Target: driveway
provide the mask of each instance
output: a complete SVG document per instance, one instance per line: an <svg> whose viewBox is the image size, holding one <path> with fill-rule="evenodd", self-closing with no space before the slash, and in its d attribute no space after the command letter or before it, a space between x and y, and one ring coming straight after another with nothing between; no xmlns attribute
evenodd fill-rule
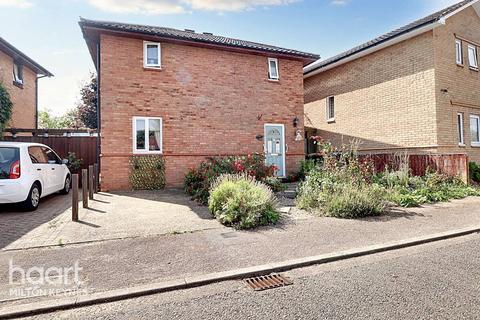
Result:
<svg viewBox="0 0 480 320"><path fill-rule="evenodd" d="M163 191L143 191L112 193L99 193L95 195L95 200L89 202L89 209L83 209L80 202L79 222L71 222L71 196L54 195L43 199L39 209L34 212L22 212L20 208L13 206L0 206L0 249L6 250L76 243L80 243L166 234L182 233L224 227L215 220L208 212L208 208L200 206L191 200L180 190L165 190Z"/></svg>

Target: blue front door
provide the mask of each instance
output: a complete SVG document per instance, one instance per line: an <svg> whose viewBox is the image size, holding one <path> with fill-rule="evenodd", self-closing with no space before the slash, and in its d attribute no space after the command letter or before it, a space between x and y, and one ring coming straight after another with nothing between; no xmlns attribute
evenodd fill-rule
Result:
<svg viewBox="0 0 480 320"><path fill-rule="evenodd" d="M265 124L265 147L266 165L275 165L279 170L275 173L279 177L285 177L285 143L284 126L277 124Z"/></svg>

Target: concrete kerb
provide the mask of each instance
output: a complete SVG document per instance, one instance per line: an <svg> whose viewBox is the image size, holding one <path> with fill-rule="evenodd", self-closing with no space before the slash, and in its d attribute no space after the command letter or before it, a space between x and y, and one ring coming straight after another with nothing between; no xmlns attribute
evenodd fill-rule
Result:
<svg viewBox="0 0 480 320"><path fill-rule="evenodd" d="M307 257L251 267L190 277L181 279L128 288L90 294L85 296L63 298L52 301L46 301L20 305L4 308L0 313L0 319L9 319L34 315L104 303L122 300L160 293L197 287L219 282L269 274L277 272L281 272L304 267L332 262L389 251L405 248L472 234L480 232L480 227L462 229L398 241L338 252Z"/></svg>

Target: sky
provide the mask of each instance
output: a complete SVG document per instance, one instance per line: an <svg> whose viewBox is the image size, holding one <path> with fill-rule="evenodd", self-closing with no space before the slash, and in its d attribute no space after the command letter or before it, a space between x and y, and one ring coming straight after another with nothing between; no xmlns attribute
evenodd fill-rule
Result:
<svg viewBox="0 0 480 320"><path fill-rule="evenodd" d="M53 78L39 79L39 108L51 110L54 114L59 115L74 107L79 97L80 86L95 69L78 25L79 17L102 20L134 23L188 29L279 46L319 54L322 58L327 58L459 1L455 0L0 0L0 36L12 44L54 74Z"/></svg>

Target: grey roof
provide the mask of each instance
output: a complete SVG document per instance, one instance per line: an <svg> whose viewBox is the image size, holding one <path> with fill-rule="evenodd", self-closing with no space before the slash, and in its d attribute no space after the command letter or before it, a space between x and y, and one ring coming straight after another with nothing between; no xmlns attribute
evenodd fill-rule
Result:
<svg viewBox="0 0 480 320"><path fill-rule="evenodd" d="M315 64L315 68L311 69L304 73L306 75L319 69L340 61L341 60L349 57L355 54L376 46L390 40L425 26L439 21L449 14L454 12L458 9L477 0L464 0L447 8L434 13L428 16L411 23L374 39L335 56ZM309 69L309 66L305 67Z"/></svg>
<svg viewBox="0 0 480 320"><path fill-rule="evenodd" d="M177 40L191 41L222 46L232 47L253 50L291 56L304 59L315 60L319 59L319 55L304 52L296 50L283 48L264 44L241 40L230 38L209 33L197 33L192 30L180 30L171 28L143 25L113 22L92 20L81 18L79 23L82 28L89 27L104 29L115 31L138 33L139 34L155 36Z"/></svg>
<svg viewBox="0 0 480 320"><path fill-rule="evenodd" d="M53 74L36 62L29 57L18 49L4 39L0 37L0 50L3 51L10 56L15 60L20 60L24 64L37 73L37 75L42 75L50 77L54 75Z"/></svg>

